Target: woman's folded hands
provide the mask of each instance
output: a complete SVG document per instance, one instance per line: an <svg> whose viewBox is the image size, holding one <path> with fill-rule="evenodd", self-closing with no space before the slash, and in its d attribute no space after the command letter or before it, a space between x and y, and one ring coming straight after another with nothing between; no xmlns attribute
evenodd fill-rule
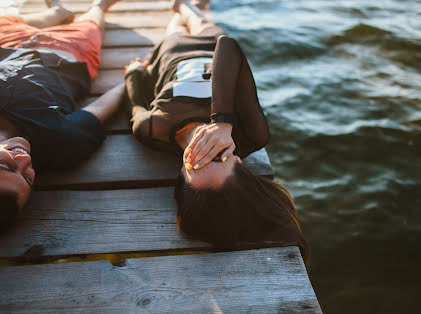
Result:
<svg viewBox="0 0 421 314"><path fill-rule="evenodd" d="M192 169L196 170L204 166L216 158L218 159L217 161L225 162L229 158L232 156L235 149L235 145L231 135L232 127L229 123L220 122L209 124L204 124L197 127L189 144L184 151L183 159L186 165L185 166L188 171Z"/></svg>

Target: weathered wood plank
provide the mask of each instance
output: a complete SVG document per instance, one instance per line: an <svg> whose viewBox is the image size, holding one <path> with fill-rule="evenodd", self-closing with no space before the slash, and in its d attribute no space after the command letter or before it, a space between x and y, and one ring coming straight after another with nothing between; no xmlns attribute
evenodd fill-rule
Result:
<svg viewBox="0 0 421 314"><path fill-rule="evenodd" d="M161 41L165 36L165 29L150 29L144 28L142 29L111 29L104 32L103 41L103 47L109 48L112 47L141 47L145 46L150 47Z"/></svg>
<svg viewBox="0 0 421 314"><path fill-rule="evenodd" d="M105 19L106 23L106 30L111 29L134 28L162 28L167 27L167 25L170 20L172 13L167 12L141 13L115 13L111 12L106 15Z"/></svg>
<svg viewBox="0 0 421 314"><path fill-rule="evenodd" d="M112 13L121 12L146 11L152 12L157 11L169 11L171 8L171 1L140 1L132 2L122 1L116 3L110 8L109 12L114 12ZM62 1L63 6L67 9L75 13L83 13L87 11L90 7L91 3L90 1L78 2L67 2ZM21 10L20 13L24 14L38 12L47 8L45 2L41 2L27 1Z"/></svg>
<svg viewBox="0 0 421 314"><path fill-rule="evenodd" d="M112 253L136 251L162 251L180 249L209 248L209 244L197 241L189 241L178 234L175 222L176 205L173 196L173 187L166 188L96 191L54 191L34 192L24 211L14 226L5 234L0 237L0 258L10 258L22 256L27 252L32 252L24 259L33 260L48 256L63 256L102 253Z"/></svg>
<svg viewBox="0 0 421 314"><path fill-rule="evenodd" d="M101 51L101 60L100 69L120 69L124 68L124 66L129 64L130 60L134 60L137 57L144 59L151 49L151 47L133 47L131 48L103 48Z"/></svg>
<svg viewBox="0 0 421 314"><path fill-rule="evenodd" d="M126 260L124 267L114 266L106 261L49 265L10 267L0 268L0 312L17 312L62 313L76 312L164 313L322 313L296 247L288 247L223 253L157 257Z"/></svg>
<svg viewBox="0 0 421 314"><path fill-rule="evenodd" d="M92 84L91 90L91 94L98 95L98 94L102 94L111 89L115 86L123 82L124 82L124 72L123 68L118 70L99 70L98 72L98 76Z"/></svg>
<svg viewBox="0 0 421 314"><path fill-rule="evenodd" d="M149 148L137 141L135 137L131 135L112 135L107 137L104 143L99 150L91 158L74 169L63 171L47 171L39 174L36 180L36 187L40 189L55 189L59 187L84 187L88 188L111 187L120 187L123 185L132 184L133 186L170 185L174 183L179 173L181 166L181 158L171 153L154 150ZM259 175L272 176L273 174L266 151L264 149L244 159L244 163L250 170Z"/></svg>

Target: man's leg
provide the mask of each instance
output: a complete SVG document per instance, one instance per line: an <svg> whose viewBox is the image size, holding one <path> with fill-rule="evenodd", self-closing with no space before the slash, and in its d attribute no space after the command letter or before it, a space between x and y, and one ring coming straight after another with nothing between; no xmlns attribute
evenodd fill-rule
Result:
<svg viewBox="0 0 421 314"><path fill-rule="evenodd" d="M61 4L59 0L46 0L46 2L48 9L41 12L34 13L28 14L22 14L17 16L27 24L40 29L54 26L73 21L75 15L70 11L65 9Z"/></svg>
<svg viewBox="0 0 421 314"><path fill-rule="evenodd" d="M214 23L206 19L206 18L197 6L193 5L190 1L186 0L174 0L173 3L173 9L175 12L179 12L187 25L188 28L191 35L196 35L202 31L206 28L210 27L214 27L215 25ZM208 1L198 1L201 2L205 2L204 8L206 6Z"/></svg>
<svg viewBox="0 0 421 314"><path fill-rule="evenodd" d="M88 20L92 21L101 28L102 32L104 30L105 24L105 14L109 8L110 6L119 1L120 0L95 0L92 4L91 8L84 14L75 19L77 20L75 21L81 21Z"/></svg>

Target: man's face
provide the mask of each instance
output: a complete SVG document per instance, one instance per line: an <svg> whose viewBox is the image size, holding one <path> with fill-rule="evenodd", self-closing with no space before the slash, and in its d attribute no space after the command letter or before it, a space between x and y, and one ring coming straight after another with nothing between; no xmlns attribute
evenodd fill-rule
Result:
<svg viewBox="0 0 421 314"><path fill-rule="evenodd" d="M16 193L17 197L18 207L23 208L30 194L32 185L35 178L35 172L32 166L30 152L30 145L28 141L21 137L15 137L0 142L0 191Z"/></svg>

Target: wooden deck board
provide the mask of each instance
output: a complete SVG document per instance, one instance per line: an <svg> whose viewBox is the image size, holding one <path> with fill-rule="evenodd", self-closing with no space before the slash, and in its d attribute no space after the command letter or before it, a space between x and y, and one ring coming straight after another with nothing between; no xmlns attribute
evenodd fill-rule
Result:
<svg viewBox="0 0 421 314"><path fill-rule="evenodd" d="M111 12L107 14L105 19L106 23L106 30L111 29L134 28L166 28L169 21L173 13L165 12L156 12L138 13L140 14L132 13L113 13Z"/></svg>
<svg viewBox="0 0 421 314"><path fill-rule="evenodd" d="M119 84L124 81L124 72L123 67L122 69L114 70L99 70L98 73L98 77L93 81L91 89L91 94L96 95L101 94L111 89L115 86Z"/></svg>
<svg viewBox="0 0 421 314"><path fill-rule="evenodd" d="M95 312L140 313L138 312L182 313L322 313L303 264L298 257L299 251L294 247L290 247L211 254L200 254L184 256L170 256L135 259L128 259L122 267L114 266L107 261L0 268L0 291L8 291L0 294L0 312L23 312L27 311L43 313Z"/></svg>
<svg viewBox="0 0 421 314"><path fill-rule="evenodd" d="M112 29L108 30L104 33L103 40L103 47L109 48L112 47L116 48L127 47L150 47L161 41L165 36L165 30L160 28L153 29L143 28L136 28L134 29Z"/></svg>
<svg viewBox="0 0 421 314"><path fill-rule="evenodd" d="M124 13L124 12L143 11L151 12L158 11L169 11L171 7L170 1L151 1L129 2L123 1L125 2L118 2L111 7L109 11L113 13L119 12ZM62 1L63 6L67 9L73 12L78 14L86 12L90 8L91 1L78 2L70 1ZM28 1L19 13L25 14L29 13L38 12L43 9L46 9L47 7L44 2Z"/></svg>
<svg viewBox="0 0 421 314"><path fill-rule="evenodd" d="M181 158L171 153L154 150L147 147L142 144L132 135L112 135L107 137L104 143L96 153L88 160L74 169L57 171L51 171L40 173L36 181L36 187L43 189L52 189L67 187L82 187L94 189L101 187L115 187L120 188L126 184L132 184L137 183L143 186L160 183L165 185L173 184L179 173L181 166ZM268 176L274 175L265 149L251 155L244 160L244 164L252 171L257 174Z"/></svg>
<svg viewBox="0 0 421 314"><path fill-rule="evenodd" d="M151 47L127 47L125 48L103 48L101 52L101 62L100 69L123 69L125 65L128 65L130 60L134 60L136 57L140 57L143 61L151 49Z"/></svg>
<svg viewBox="0 0 421 314"><path fill-rule="evenodd" d="M43 256L64 256L110 252L115 253L137 251L153 251L182 250L200 248L210 248L209 244L197 241L190 241L179 234L175 223L176 219L176 204L173 198L173 187L162 188L96 191L52 191L34 192L29 203L15 225L4 236L0 237L0 258L12 258L22 256L30 249L36 247L37 251L26 259L35 260Z"/></svg>

